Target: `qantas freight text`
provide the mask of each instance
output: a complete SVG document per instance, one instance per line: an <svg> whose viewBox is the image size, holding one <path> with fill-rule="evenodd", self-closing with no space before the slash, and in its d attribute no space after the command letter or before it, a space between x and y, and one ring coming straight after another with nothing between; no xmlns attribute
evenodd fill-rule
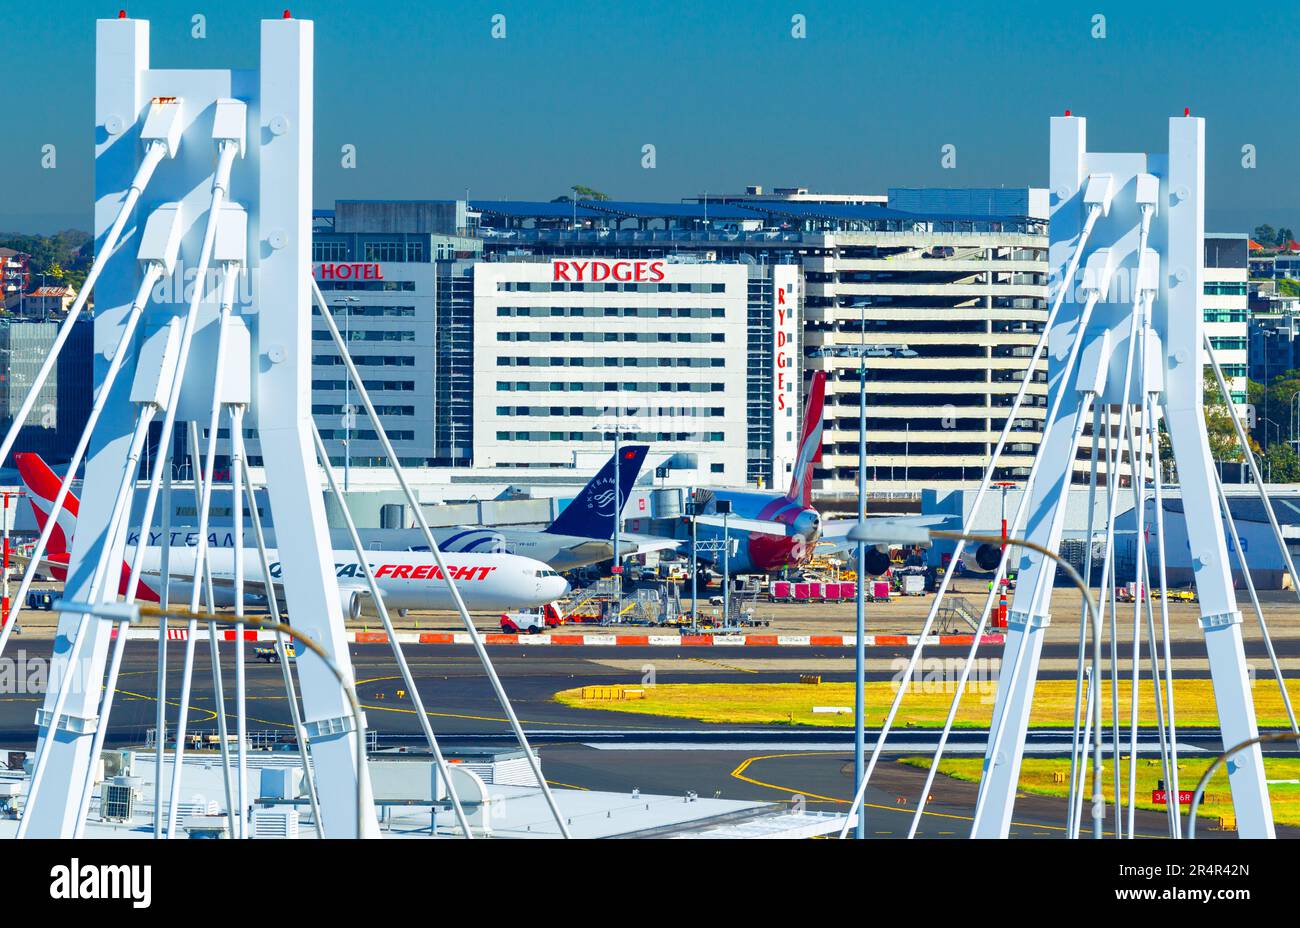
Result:
<svg viewBox="0 0 1300 928"><path fill-rule="evenodd" d="M369 564L376 578L444 580L444 572L435 564L399 564L389 563L376 565ZM493 566L475 566L457 567L449 564L447 571L454 581L483 581L497 568ZM336 576L340 578L364 577L364 571L357 562L335 564ZM281 575L280 561L269 564L271 576L278 579Z"/></svg>

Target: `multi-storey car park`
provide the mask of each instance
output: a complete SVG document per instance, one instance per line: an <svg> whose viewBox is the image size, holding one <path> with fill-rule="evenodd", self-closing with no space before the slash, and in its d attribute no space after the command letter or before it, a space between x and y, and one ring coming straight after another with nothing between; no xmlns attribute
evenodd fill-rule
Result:
<svg viewBox="0 0 1300 928"><path fill-rule="evenodd" d="M811 229L804 238L812 249L803 262L808 288L804 341L808 370L827 370L827 417L822 464L814 488L822 497L847 497L857 481L859 434L859 384L866 367L868 478L873 491L917 491L921 486L942 488L967 483L987 464L1047 315L1046 222L1030 204L1032 190L1005 190L972 197L973 191L929 191L936 196L923 206L915 191L890 191L890 208L791 203L785 207L788 216ZM1046 360L1034 369L1025 407L999 462L1002 480L1024 476L1036 455L1045 411ZM919 208L914 212L891 206L899 202ZM865 365L857 350L867 345Z"/></svg>

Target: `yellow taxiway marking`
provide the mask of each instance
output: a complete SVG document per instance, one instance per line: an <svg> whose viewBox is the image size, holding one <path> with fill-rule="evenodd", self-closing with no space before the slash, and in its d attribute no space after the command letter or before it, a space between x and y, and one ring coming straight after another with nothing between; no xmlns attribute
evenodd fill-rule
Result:
<svg viewBox="0 0 1300 928"><path fill-rule="evenodd" d="M545 781L552 786L583 791L590 791L590 789L586 787L570 784L560 782L549 779Z"/></svg>
<svg viewBox="0 0 1300 928"><path fill-rule="evenodd" d="M185 708L187 712L204 712L208 713L207 718L193 720L199 722L208 721L217 717L217 713L213 710L191 705ZM157 697L124 690L119 688L114 691L118 694L150 701L157 701ZM166 705L179 706L180 704L178 700L166 700Z"/></svg>
<svg viewBox="0 0 1300 928"><path fill-rule="evenodd" d="M540 721L520 719L520 724L569 728L587 728L602 730L609 727L601 724L566 721ZM435 712L426 709L426 715L430 717L450 718L508 723L510 719L503 717ZM416 714L415 709L363 704L362 709L399 713ZM356 681L357 687L367 684L402 680L401 676L385 676ZM654 731L658 729L654 726L633 725L627 727Z"/></svg>
<svg viewBox="0 0 1300 928"><path fill-rule="evenodd" d="M824 796L754 779L744 775L744 771L754 762L767 759L777 759L790 757L827 756L843 755L843 751L831 752L797 752L754 756L746 759L730 775L751 784L793 795L798 795L845 805L849 804L848 800ZM1051 832L1066 832L1066 827L1036 823L1024 823L1012 821L1012 827L1043 829L1033 832L1038 835L1047 835ZM914 814L914 809L863 802L864 807L885 811ZM970 822L974 822L971 816L925 811L922 815ZM1147 834L1138 837L1162 838L1166 835ZM1113 832L1102 832L1106 835L1113 836ZM891 832L876 832L880 834L887 834ZM945 831L939 834L950 834Z"/></svg>
<svg viewBox="0 0 1300 928"><path fill-rule="evenodd" d="M843 755L843 751L831 752L799 752L753 756L748 758L732 771L731 776L746 782L792 795L801 795L830 801L839 804L849 805L848 800L825 796L759 780L746 776L745 771L752 763L762 760L794 757ZM867 808L898 813L914 814L914 809L869 803L862 803ZM948 813L925 811L923 815L962 821L973 821L973 817ZM1029 827L1061 832L1067 831L1064 826L1058 826L1012 822L1013 827Z"/></svg>

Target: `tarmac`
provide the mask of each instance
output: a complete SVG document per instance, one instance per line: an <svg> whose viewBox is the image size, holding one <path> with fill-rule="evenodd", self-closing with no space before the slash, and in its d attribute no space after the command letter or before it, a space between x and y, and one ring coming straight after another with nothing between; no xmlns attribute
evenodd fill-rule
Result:
<svg viewBox="0 0 1300 928"><path fill-rule="evenodd" d="M807 648L791 663L789 649L747 647L742 658L702 658L688 648L630 647L619 649L617 659L599 649L557 646L532 648L525 645L492 651L492 659L523 725L541 756L548 781L563 788L646 793L801 804L811 809L841 810L849 798L852 753L848 730L794 729L784 726L735 727L561 706L551 698L556 691L583 684L637 682L651 665L659 682L787 682L802 672L819 671L827 681L852 679L843 648ZM472 650L456 645L409 645L404 648L439 742L447 752L459 745L511 744L513 736ZM418 723L387 644L357 644L349 647L368 724L383 744L422 748ZM867 831L876 838L906 835L925 772L897 762L899 756L929 754L933 749L933 732L902 732L891 736L891 751L882 757L868 794ZM154 724L157 642L128 643L109 730L108 747L142 745ZM247 644L249 729L291 751L291 730L279 667L254 661ZM918 834L931 837L959 837L968 833L976 786L939 777ZM0 698L0 746L29 751L34 741L32 719L43 698L40 693L12 693ZM1023 795L1017 802L1015 837L1060 837L1065 824L1065 800ZM215 730L212 670L207 642L196 648L194 688L187 714L190 730ZM168 643L168 701L173 725L185 644ZM1029 750L1056 755L1068 752L1069 732L1034 732ZM26 634L10 642L8 658L23 650L27 659L47 656L51 638ZM872 679L891 678L890 662L909 653L909 648L879 649L868 668ZM1217 743L1216 732L1179 731L1184 752L1211 751ZM988 733L977 731L954 736L952 752L979 753ZM221 648L228 711L234 712L232 643ZM1138 812L1138 830L1154 837L1166 833L1163 814ZM1045 646L1048 663L1071 657L1074 644L1056 641ZM1175 653L1195 663L1197 641L1178 642ZM1277 643L1286 657L1300 657L1300 641L1288 638ZM965 648L937 647L926 651L940 657L964 656ZM997 657L1002 649L988 645L980 656ZM1145 734L1144 749L1156 749L1152 734ZM1044 676L1066 675L1064 670L1048 669ZM1256 642L1250 648L1258 656L1263 646Z"/></svg>

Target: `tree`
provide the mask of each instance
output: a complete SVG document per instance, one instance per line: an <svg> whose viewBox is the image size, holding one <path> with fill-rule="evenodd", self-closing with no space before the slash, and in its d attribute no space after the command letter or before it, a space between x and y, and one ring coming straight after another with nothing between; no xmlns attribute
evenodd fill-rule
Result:
<svg viewBox="0 0 1300 928"><path fill-rule="evenodd" d="M1267 479L1274 483L1295 483L1300 482L1300 457L1291 445L1286 443L1274 443L1267 448L1263 455L1263 469Z"/></svg>
<svg viewBox="0 0 1300 928"><path fill-rule="evenodd" d="M1277 235L1276 244L1282 246L1291 241L1294 240L1294 235L1291 229L1287 227L1283 227L1278 230Z"/></svg>
<svg viewBox="0 0 1300 928"><path fill-rule="evenodd" d="M599 201L606 201L610 199L608 195L604 193L587 186L578 184L570 188L574 193L575 197L579 199L585 199Z"/></svg>
<svg viewBox="0 0 1300 928"><path fill-rule="evenodd" d="M1204 387L1203 408L1211 457L1216 461L1240 462L1244 460L1244 455L1237 438L1228 406L1215 378L1212 371L1206 369L1204 377ZM1258 450L1259 445L1247 436L1253 446L1252 450Z"/></svg>
<svg viewBox="0 0 1300 928"><path fill-rule="evenodd" d="M1276 232L1272 226L1267 224L1261 224L1255 228L1253 235L1254 240L1262 245L1273 245L1276 240Z"/></svg>

